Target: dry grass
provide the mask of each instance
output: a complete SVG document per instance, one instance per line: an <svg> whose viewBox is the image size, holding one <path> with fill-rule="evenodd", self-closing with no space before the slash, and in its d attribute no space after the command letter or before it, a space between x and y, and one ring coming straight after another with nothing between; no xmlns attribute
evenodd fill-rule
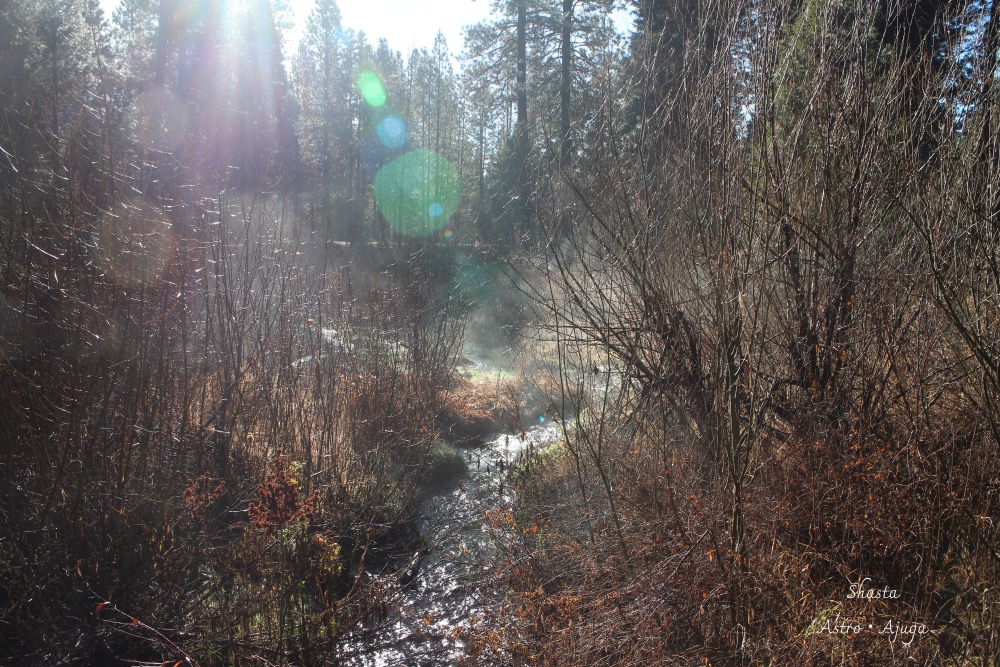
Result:
<svg viewBox="0 0 1000 667"><path fill-rule="evenodd" d="M486 421L498 424L506 423L513 419L518 411L516 383L512 379L502 378L492 379L485 377L470 381L459 375L455 377L453 385L443 392L443 402L445 407L461 420L472 423Z"/></svg>

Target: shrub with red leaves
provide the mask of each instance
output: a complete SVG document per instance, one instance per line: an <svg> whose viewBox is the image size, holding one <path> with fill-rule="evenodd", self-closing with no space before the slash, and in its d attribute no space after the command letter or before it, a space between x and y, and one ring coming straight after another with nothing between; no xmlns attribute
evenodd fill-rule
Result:
<svg viewBox="0 0 1000 667"><path fill-rule="evenodd" d="M259 504L251 502L249 508L249 518L251 525L264 530L269 534L297 522L312 523L318 514L319 504L319 497L314 493L301 502L299 500L299 485L290 472L287 459L280 455L275 460L263 483L258 486Z"/></svg>

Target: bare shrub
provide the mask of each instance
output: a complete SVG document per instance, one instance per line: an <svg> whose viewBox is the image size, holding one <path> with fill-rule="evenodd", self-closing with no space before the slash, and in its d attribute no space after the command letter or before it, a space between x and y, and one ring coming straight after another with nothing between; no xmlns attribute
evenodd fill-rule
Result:
<svg viewBox="0 0 1000 667"><path fill-rule="evenodd" d="M907 648L907 660L961 663L997 655L989 592L997 574L993 521L996 512L992 359L995 280L988 265L996 248L985 228L993 140L974 130L992 118L992 83L962 84L960 48L942 43L966 7L949 7L932 22L918 23L906 8L814 3L664 3L643 4L649 48L642 74L644 113L630 131L610 102L601 118L594 170L567 176L562 197L549 212L548 253L534 270L545 278L533 293L559 353L563 399L577 407L578 423L566 432L561 455L523 483L520 505L498 537L509 555L504 573L513 592L493 620L506 634L493 636L489 625L472 641L475 654L523 663L690 664L697 662L808 664L836 659L857 665L892 661L899 646L867 628L901 617L931 630ZM850 586L867 578L900 593L899 602L849 600ZM838 617L863 618L865 631L842 637L826 626ZM974 37L986 41L982 66L991 72L992 12ZM959 99L978 104L967 118ZM563 503L579 509L573 517L557 508Z"/></svg>

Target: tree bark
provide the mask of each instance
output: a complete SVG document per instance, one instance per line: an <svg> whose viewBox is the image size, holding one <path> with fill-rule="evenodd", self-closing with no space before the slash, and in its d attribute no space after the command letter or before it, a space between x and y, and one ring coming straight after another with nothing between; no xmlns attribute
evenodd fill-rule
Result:
<svg viewBox="0 0 1000 667"><path fill-rule="evenodd" d="M570 114L572 75L572 29L574 0L563 0L562 9L561 62L560 108L561 116L561 135L560 158L562 168L567 168L572 154L572 144Z"/></svg>
<svg viewBox="0 0 1000 667"><path fill-rule="evenodd" d="M526 74L526 17L525 0L516 0L517 15L516 24L516 43L517 57L516 90L517 120L515 132L517 157L519 208L519 221L522 228L517 231L523 240L529 233L531 218L529 202L531 191L528 164L529 143L528 138L528 120Z"/></svg>

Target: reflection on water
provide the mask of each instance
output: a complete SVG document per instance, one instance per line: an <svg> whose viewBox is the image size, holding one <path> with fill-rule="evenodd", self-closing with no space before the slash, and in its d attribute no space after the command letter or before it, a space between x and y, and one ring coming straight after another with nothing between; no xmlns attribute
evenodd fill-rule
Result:
<svg viewBox="0 0 1000 667"><path fill-rule="evenodd" d="M489 586L486 575L493 554L484 517L486 510L509 505L511 498L506 480L507 472L525 452L539 449L561 438L560 424L548 422L534 427L522 435L497 435L482 448L464 451L470 471L452 487L442 490L427 501L422 508L421 531L430 541L431 549L387 622L370 632L361 632L345 646L344 664L377 666L450 664L461 655L462 646L454 631L465 626L484 609Z"/></svg>

